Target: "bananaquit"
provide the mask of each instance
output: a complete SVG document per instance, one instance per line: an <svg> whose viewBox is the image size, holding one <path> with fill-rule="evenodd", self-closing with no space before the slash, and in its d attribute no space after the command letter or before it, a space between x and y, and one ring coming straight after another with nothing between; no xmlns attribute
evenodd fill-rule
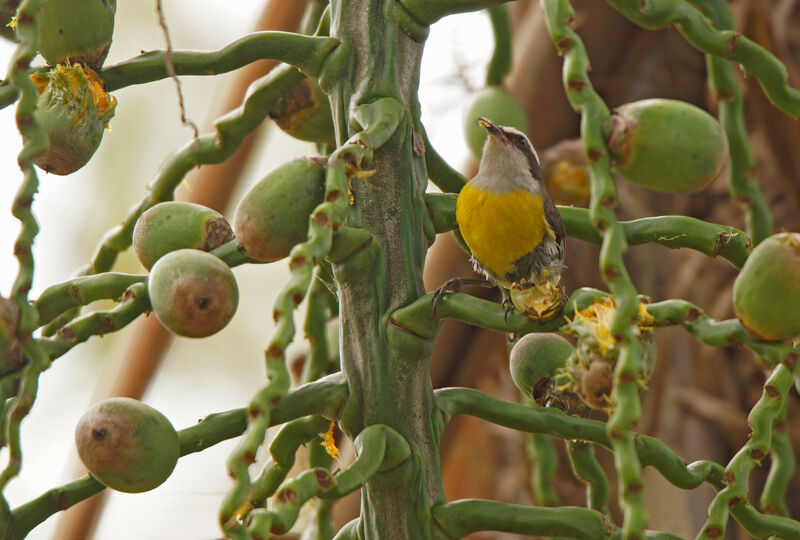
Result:
<svg viewBox="0 0 800 540"><path fill-rule="evenodd" d="M564 299L563 288L559 287L565 249L565 226L542 181L538 157L527 136L514 128L498 126L486 118L480 118L478 123L489 131L477 175L463 187L457 199L456 218L461 234L472 253L471 259L476 271L486 276L488 282L510 290L510 300L515 307L527 316L537 319L546 319L556 315ZM455 279L445 284L434 301L438 301L445 290L472 280Z"/></svg>

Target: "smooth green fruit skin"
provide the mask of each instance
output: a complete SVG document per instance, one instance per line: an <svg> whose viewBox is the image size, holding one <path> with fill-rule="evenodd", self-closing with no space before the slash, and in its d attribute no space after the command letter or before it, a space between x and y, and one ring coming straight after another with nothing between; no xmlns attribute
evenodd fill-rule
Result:
<svg viewBox="0 0 800 540"><path fill-rule="evenodd" d="M716 119L705 111L693 105L680 101L664 99L648 99L624 105L615 110L612 116L608 142L614 170L633 183L657 191L671 193L692 193L707 187L722 171L728 157L728 147L726 135Z"/></svg>
<svg viewBox="0 0 800 540"><path fill-rule="evenodd" d="M287 163L271 172L251 189L238 206L234 220L234 230L238 241L249 257L262 262L272 262L286 257L295 245L307 239L309 216L323 200L326 168L323 161L316 159L300 158Z"/></svg>
<svg viewBox="0 0 800 540"><path fill-rule="evenodd" d="M800 335L800 233L780 233L772 236L763 241L755 248L746 261L734 283L734 308L737 316L745 327L758 338L771 341L777 341L791 339Z"/></svg>
<svg viewBox="0 0 800 540"><path fill-rule="evenodd" d="M152 268L148 281L148 287L152 309L161 323L174 333L186 337L196 338L209 336L223 329L233 317L237 309L239 296L237 283L233 274L227 265L215 256L206 252L192 249L181 249L167 254L160 258Z"/></svg>
<svg viewBox="0 0 800 540"><path fill-rule="evenodd" d="M533 387L543 378L554 377L558 369L565 366L568 358L572 353L574 348L567 340L557 334L549 333L532 333L524 336L514 345L509 356L509 365L512 378L515 384L526 397L533 399Z"/></svg>
<svg viewBox="0 0 800 540"><path fill-rule="evenodd" d="M139 260L146 269L150 270L157 260L169 252L185 248L211 251L229 240L233 239L233 231L225 218L219 212L201 205L185 202L169 201L157 204L142 214L136 223L133 234L133 248Z"/></svg>
<svg viewBox="0 0 800 540"><path fill-rule="evenodd" d="M75 435L76 446L81 460L92 475L109 488L119 491L133 493L148 491L162 484L172 473L180 454L180 445L177 433L167 418L158 411L143 403L129 398L112 398L97 404L83 415L76 428Z"/></svg>
<svg viewBox="0 0 800 540"><path fill-rule="evenodd" d="M488 86L474 95L464 114L464 135L468 146L475 159L479 162L482 155L483 147L487 137L487 130L478 124L478 118L484 117L501 126L508 126L516 128L525 133L529 133L529 126L526 113L511 94L501 86Z"/></svg>
<svg viewBox="0 0 800 540"><path fill-rule="evenodd" d="M116 0L47 0L43 4L37 18L40 40L39 52L50 66L69 63L74 64L79 63L88 65L96 70L100 69L107 55L112 39L116 4Z"/></svg>
<svg viewBox="0 0 800 540"><path fill-rule="evenodd" d="M270 112L270 116L283 131L296 139L323 144L331 145L335 144L335 135L329 99L319 86L316 80L307 78L300 82L286 95L279 100L274 109Z"/></svg>

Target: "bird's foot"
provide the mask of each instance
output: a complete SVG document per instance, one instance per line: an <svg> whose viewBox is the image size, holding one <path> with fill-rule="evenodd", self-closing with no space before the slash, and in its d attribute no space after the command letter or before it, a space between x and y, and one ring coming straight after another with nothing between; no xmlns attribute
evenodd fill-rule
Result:
<svg viewBox="0 0 800 540"><path fill-rule="evenodd" d="M469 285L476 285L491 288L496 287L493 283L485 279L477 278L452 278L446 282L433 292L432 299L432 310L435 317L437 308L446 293L453 292L458 292L462 286Z"/></svg>

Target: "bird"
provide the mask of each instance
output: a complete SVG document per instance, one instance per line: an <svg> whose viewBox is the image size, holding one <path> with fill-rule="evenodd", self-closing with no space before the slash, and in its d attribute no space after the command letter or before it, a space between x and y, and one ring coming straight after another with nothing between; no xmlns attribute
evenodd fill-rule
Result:
<svg viewBox="0 0 800 540"><path fill-rule="evenodd" d="M527 136L513 127L499 126L483 116L478 121L488 132L477 174L461 190L456 201L456 219L460 233L471 252L471 260L476 271L487 279L456 278L445 283L434 295L434 309L444 294L468 283L502 287L509 290L509 295L504 294L504 303L509 311L512 305L531 318L546 320L557 314L564 300L564 290L559 284L564 265L566 230L562 220L544 185L538 156Z"/></svg>

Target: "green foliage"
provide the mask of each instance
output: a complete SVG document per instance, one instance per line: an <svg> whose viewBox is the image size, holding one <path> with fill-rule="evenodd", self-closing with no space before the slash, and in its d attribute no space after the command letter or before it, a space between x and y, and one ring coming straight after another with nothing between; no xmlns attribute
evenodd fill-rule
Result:
<svg viewBox="0 0 800 540"><path fill-rule="evenodd" d="M500 0L335 0L311 3L306 28L320 28L317 36L275 32L257 32L212 52L150 52L102 70L98 76L109 91L177 75L215 75L267 58L287 63L253 84L240 107L217 120L213 129L171 154L122 224L102 237L94 257L76 278L49 286L36 301L27 298L34 272L32 245L39 230L31 208L39 183L33 164L65 131L63 121L52 130L51 103L40 98L29 61L55 41L40 0L25 0L16 11L18 46L7 81L0 85L0 104L18 100L16 122L25 144L18 160L24 179L11 211L23 224L14 251L21 267L8 299L0 299L0 391L4 399L0 444L8 448L8 463L0 475L0 492L21 467L20 423L35 402L39 375L56 359L85 340L121 329L151 309L177 335L207 336L224 327L235 312L239 292L229 266L288 258L290 278L273 303L276 328L265 347L266 382L243 409L217 414L177 433L161 415L151 433L126 433L147 448L135 458L158 468L157 482L119 481L104 469L89 469L108 486L138 492L163 482L179 457L238 436L239 440L226 465L233 482L218 511L220 528L228 538L247 540L288 532L307 501L318 500L310 538L327 539L333 535L329 502L361 489L362 516L338 532L337 538L457 538L482 529L581 538L669 538L673 535L645 530L650 520L642 492L643 467L652 466L678 489L694 489L706 482L716 491L699 538L721 538L731 516L756 537L800 538L800 523L786 516L786 478L794 473L793 451L784 427L788 394L800 383L798 346L755 338L788 339L797 335L796 243L767 239L751 254L750 237L757 243L770 233L771 217L755 180L745 175L752 162L744 130L741 95L726 60L738 62L761 83L770 100L791 116L800 114L800 92L787 86L784 67L774 56L733 30L731 14L722 0L608 0L628 18L649 29L675 23L691 44L708 55L711 89L722 97L719 119L731 149L730 195L749 201L746 232L684 216L659 216L619 222L612 165L635 182L668 191L695 191L717 176L726 152L721 129L708 115L674 102L623 106L637 125L608 139L613 117L589 78L589 57L572 23L575 15L569 0L541 0L548 32L563 61L563 85L570 104L579 114L591 185L590 208L559 208L569 236L600 245L598 267L608 292L585 288L574 291L551 321L532 320L497 303L460 293L445 294L436 305L422 287L422 264L435 234L456 229L454 196L466 181L433 150L422 125L417 97L421 54L430 24L452 13L489 8L497 43L485 89L470 111L510 126L525 116L501 85L510 65L509 20ZM708 460L687 464L663 442L634 432L641 415L639 393L655 359L651 334L677 324L701 342L718 348L740 342L770 371L762 396L747 417L752 436L726 466ZM568 451L575 476L587 485L587 507L522 507L491 501L444 501L438 443L448 421L462 413L527 433L534 461L534 488L541 503L559 504L550 484L555 464L551 437L570 441ZM511 353L512 376L526 394L571 356L567 371L584 401L613 411L607 422L571 415L555 407L527 407L463 387L433 391L429 375L432 344L445 317L495 330L526 334ZM182 179L194 166L227 160L269 113L286 120L287 132L331 146L325 158L295 160L272 172L248 194L236 213L236 241L225 232L207 241L209 211L168 203ZM629 246L651 242L721 256L742 271L735 289L738 320L717 321L680 298L644 305L622 259ZM19 539L48 517L104 489L92 476L69 483L0 515L4 538ZM295 338L294 309L308 299L304 328L312 349L301 387L292 388L285 352ZM353 442L357 459L336 474L317 442L333 452L331 431L336 423ZM610 485L593 452L595 444L613 451L623 522L607 514ZM748 500L750 472L771 452L772 468L758 511ZM118 256L133 244L150 275L111 273ZM270 445L267 466L255 477L251 468L271 426L284 425ZM109 441L94 421L100 406L79 429L79 441ZM311 441L310 469L289 478L298 447ZM299 119L298 88L322 116ZM561 330L576 334L581 360L563 338L541 334ZM124 462L116 450L109 464L138 474L148 467ZM77 311L99 298L119 301L112 309ZM702 150L701 167L686 158L688 148ZM765 284L770 278L789 290L783 297ZM447 194L425 193L429 178ZM584 378L597 371L603 384L591 386ZM77 143L97 147L91 136L78 134ZM680 181L665 176L672 161ZM93 147L76 160L82 165L92 155Z"/></svg>

